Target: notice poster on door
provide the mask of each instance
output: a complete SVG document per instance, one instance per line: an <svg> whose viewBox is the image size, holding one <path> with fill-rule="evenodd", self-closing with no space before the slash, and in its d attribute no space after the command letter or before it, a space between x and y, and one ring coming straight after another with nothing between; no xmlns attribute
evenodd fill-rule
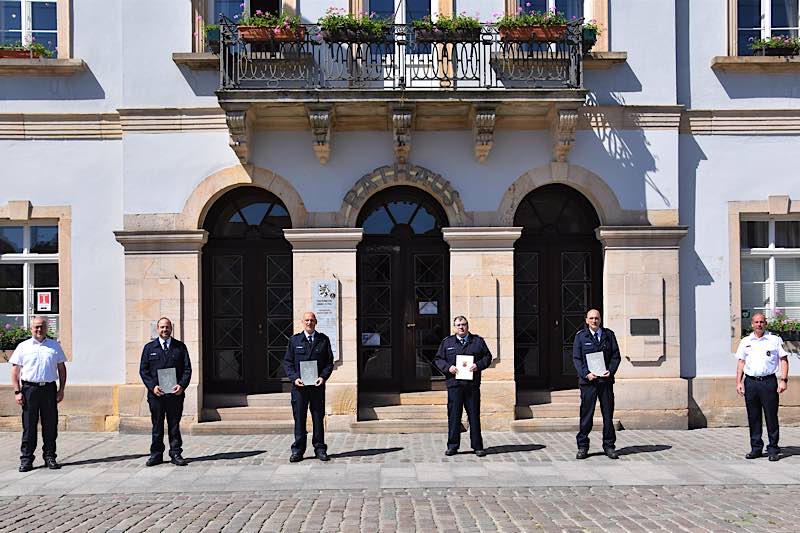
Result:
<svg viewBox="0 0 800 533"><path fill-rule="evenodd" d="M51 292L38 292L37 297L37 304L36 308L37 312L51 312Z"/></svg>
<svg viewBox="0 0 800 533"><path fill-rule="evenodd" d="M339 360L339 287L338 280L334 279L328 280L314 280L311 287L312 293L312 310L315 314L317 318L317 324L316 329L329 337L332 350L335 362Z"/></svg>

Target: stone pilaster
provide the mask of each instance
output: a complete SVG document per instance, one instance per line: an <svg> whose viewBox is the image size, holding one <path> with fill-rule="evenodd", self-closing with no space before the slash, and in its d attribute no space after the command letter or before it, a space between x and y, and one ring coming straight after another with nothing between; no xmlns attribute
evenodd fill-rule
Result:
<svg viewBox="0 0 800 533"><path fill-rule="evenodd" d="M302 329L301 317L304 312L312 308L311 288L314 281L320 279L337 279L339 283L339 329L339 360L326 387L326 427L333 431L349 431L351 422L356 422L358 390L357 347L357 305L356 248L362 237L362 228L315 228L283 230L285 237L293 246L293 308L295 320L295 332Z"/></svg>
<svg viewBox="0 0 800 533"><path fill-rule="evenodd" d="M481 409L484 427L488 430L508 430L509 424L514 417L514 409L516 401L514 375L514 279L513 244L520 237L522 228L512 227L452 227L443 229L443 236L450 246L450 308L452 316L463 315L469 320L470 330L484 337L494 358L492 366L484 372L482 379Z"/></svg>
<svg viewBox="0 0 800 533"><path fill-rule="evenodd" d="M125 248L125 383L119 390L119 417L149 417L145 389L139 377L139 364L143 345L150 340L154 323L162 316L170 317L174 326L174 336L185 343L189 351L193 371L191 383L186 392L184 416L196 418L201 409L202 395L200 384L202 375L200 308L201 283L200 270L201 250L209 235L203 230L188 231L115 231L116 240Z"/></svg>

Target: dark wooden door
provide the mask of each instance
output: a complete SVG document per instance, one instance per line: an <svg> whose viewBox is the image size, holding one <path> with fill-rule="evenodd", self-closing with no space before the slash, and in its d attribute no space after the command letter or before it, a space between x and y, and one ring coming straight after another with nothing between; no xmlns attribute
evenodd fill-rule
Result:
<svg viewBox="0 0 800 533"><path fill-rule="evenodd" d="M602 293L602 254L600 244L594 236L594 230L599 224L596 214L586 198L570 188L562 185L549 185L534 191L523 200L515 218L515 225L523 226L523 234L515 246L515 375L518 387L539 389L560 389L577 387L577 380L571 356L574 334L583 327L585 312L592 307L601 307Z"/></svg>
<svg viewBox="0 0 800 533"><path fill-rule="evenodd" d="M440 342L448 334L449 306L449 251L441 236L443 213L434 200L421 191L404 187L397 187L377 194L362 211L362 226L366 233L358 250L358 268L359 381L363 389L398 392L440 388L444 377L432 363Z"/></svg>
<svg viewBox="0 0 800 533"><path fill-rule="evenodd" d="M252 187L243 187L225 195L212 207L204 227L210 231L209 240L203 250L203 338L204 386L208 392L264 393L286 390L290 387L281 362L288 340L292 333L292 261L290 245L283 237L282 228L288 226L288 214L280 201L268 192Z"/></svg>

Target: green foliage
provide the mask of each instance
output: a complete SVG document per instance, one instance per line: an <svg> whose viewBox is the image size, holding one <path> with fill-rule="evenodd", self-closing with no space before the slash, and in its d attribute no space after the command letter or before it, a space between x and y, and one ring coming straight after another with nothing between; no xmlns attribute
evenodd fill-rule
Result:
<svg viewBox="0 0 800 533"><path fill-rule="evenodd" d="M330 7L326 12L326 14L318 20L318 24L322 30L327 32L348 31L371 35L379 35L388 33L392 25L392 21L388 19L378 18L375 13L351 14L340 8Z"/></svg>
<svg viewBox="0 0 800 533"><path fill-rule="evenodd" d="M21 342L31 337L30 331L21 327L5 324L0 330L0 350L13 350Z"/></svg>
<svg viewBox="0 0 800 533"><path fill-rule="evenodd" d="M536 11L525 12L521 7L516 14L506 14L499 18L496 23L498 27L503 30L522 27L535 26L548 26L567 25L567 20L563 13L552 10L542 12Z"/></svg>
<svg viewBox="0 0 800 533"><path fill-rule="evenodd" d="M783 310L778 308L773 311L773 316L767 320L766 331L776 334L780 336L783 333L800 333L800 320L788 318ZM752 328L750 323L743 325L743 334L748 334L753 332Z"/></svg>
<svg viewBox="0 0 800 533"><path fill-rule="evenodd" d="M602 31L597 22L595 19L592 19L583 23L582 29L594 30L597 36L601 35Z"/></svg>
<svg viewBox="0 0 800 533"><path fill-rule="evenodd" d="M481 24L478 19L462 13L451 17L445 15L441 15L434 21L428 16L412 21L412 25L415 30L435 31L444 32L454 32L474 30L481 30Z"/></svg>
<svg viewBox="0 0 800 533"><path fill-rule="evenodd" d="M792 37L784 35L779 35L777 36L772 36L764 38L754 39L756 38L750 38L749 43L750 41L749 47L754 50L769 48L787 48L797 50L800 48L800 38Z"/></svg>
<svg viewBox="0 0 800 533"><path fill-rule="evenodd" d="M290 31L297 31L301 24L301 20L299 16L280 15L274 15L268 12L264 12L257 10L255 14L251 16L243 14L238 20L238 24L242 26L267 27L275 30Z"/></svg>
<svg viewBox="0 0 800 533"><path fill-rule="evenodd" d="M17 41L17 43L5 44L0 44L0 49L5 50L19 50L29 52L36 56L48 58L54 56L53 52L42 44L37 42L33 42L27 46Z"/></svg>

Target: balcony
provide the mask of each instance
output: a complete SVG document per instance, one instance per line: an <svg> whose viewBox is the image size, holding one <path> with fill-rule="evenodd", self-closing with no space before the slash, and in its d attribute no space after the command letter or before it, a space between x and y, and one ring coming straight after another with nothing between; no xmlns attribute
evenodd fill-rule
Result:
<svg viewBox="0 0 800 533"><path fill-rule="evenodd" d="M249 134L254 129L311 129L315 152L323 165L329 157L331 130L391 130L395 137L395 157L402 163L407 156L411 130L471 129L476 132L476 157L481 162L488 156L495 128L522 129L552 128L557 137L573 137L578 107L584 103L580 21L570 23L563 35L545 42L512 40L490 24L471 34L427 35L416 33L410 25L395 25L385 36L325 35L317 25L305 25L290 41L270 36L260 41L242 40L236 25L224 20L221 27L219 104L226 111L232 146L244 163L249 159ZM563 144L553 158L563 161L566 156Z"/></svg>

